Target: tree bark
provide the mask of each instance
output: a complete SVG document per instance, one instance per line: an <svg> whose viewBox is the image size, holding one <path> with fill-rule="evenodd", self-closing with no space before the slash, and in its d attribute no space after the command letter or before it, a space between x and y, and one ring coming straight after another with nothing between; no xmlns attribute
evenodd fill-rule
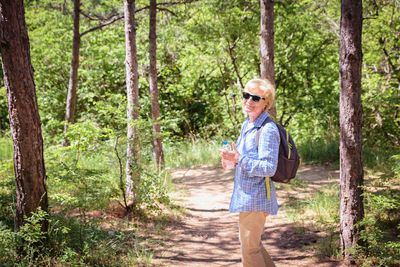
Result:
<svg viewBox="0 0 400 267"><path fill-rule="evenodd" d="M16 183L16 210L15 225L18 230L25 222L24 216L30 217L32 213L37 211L38 207L45 211L48 211L48 205L45 168L43 156L43 142L41 130L41 123L39 115L32 67L31 63L29 39L26 26L23 2L23 0L16 0L10 1L4 0L0 0L0 34L3 41L0 46L4 76L4 81L7 93L8 110L13 143L14 155L14 167ZM41 231L47 232L48 223L46 219L41 222Z"/></svg>
<svg viewBox="0 0 400 267"><path fill-rule="evenodd" d="M127 105L127 118L128 122L127 145L126 181L126 197L133 200L133 205L135 203L138 187L140 182L139 153L139 139L137 130L135 124L139 117L139 100L138 96L139 92L138 87L138 67L136 41L135 15L135 0L124 0L125 35L126 54L126 58L125 62L126 66Z"/></svg>
<svg viewBox="0 0 400 267"><path fill-rule="evenodd" d="M164 155L162 147L161 129L160 122L159 94L157 83L157 66L156 53L157 49L156 36L156 19L157 7L156 0L150 0L149 21L149 63L150 67L149 74L149 79L151 99L151 107L153 123L153 154L155 162L159 168L164 168Z"/></svg>
<svg viewBox="0 0 400 267"><path fill-rule="evenodd" d="M261 32L260 43L261 65L261 71L260 75L262 79L266 79L275 85L274 59L274 0L260 0L261 20ZM272 117L276 119L276 111L275 100L268 112Z"/></svg>
<svg viewBox="0 0 400 267"><path fill-rule="evenodd" d="M362 152L362 113L361 90L362 45L361 43L362 23L362 0L342 0L341 5L340 40L340 55L339 59L340 79L340 235L342 252L345 258L352 259L353 250L359 241L359 234L360 230L356 225L364 216L362 193L363 177Z"/></svg>
<svg viewBox="0 0 400 267"><path fill-rule="evenodd" d="M74 123L75 116L75 112L77 97L76 92L77 88L78 76L79 61L80 39L80 29L79 31L80 23L80 0L74 0L74 7L73 18L74 22L73 29L73 38L72 53L70 70L70 74L67 99L65 120L66 122L64 126L64 133L66 135L69 124ZM68 146L69 142L67 138L65 138L62 143L63 146Z"/></svg>

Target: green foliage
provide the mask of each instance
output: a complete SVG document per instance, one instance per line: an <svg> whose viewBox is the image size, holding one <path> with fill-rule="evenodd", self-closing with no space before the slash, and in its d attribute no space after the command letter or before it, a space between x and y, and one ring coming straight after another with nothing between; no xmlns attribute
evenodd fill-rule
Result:
<svg viewBox="0 0 400 267"><path fill-rule="evenodd" d="M13 153L12 141L10 136L6 135L7 136L1 136L0 139L0 164L1 164L12 159Z"/></svg>
<svg viewBox="0 0 400 267"><path fill-rule="evenodd" d="M303 199L291 198L289 202L286 206L287 210L287 214L291 217L293 221L304 220L310 220L321 225L325 227L330 225L334 225L338 222L339 216L339 191L337 186L335 183L331 183L312 194ZM306 187L305 183L296 182L292 186L292 182L286 190L290 190L299 189ZM301 185L299 188L299 184Z"/></svg>
<svg viewBox="0 0 400 267"><path fill-rule="evenodd" d="M42 210L39 210L29 218L26 218L27 223L18 231L14 232L4 225L0 224L0 266L52 266L56 265L69 266L129 266L140 265L151 262L153 252L149 248L152 242L157 244L157 240L145 239L140 238L141 231L138 227L128 231L108 231L99 229L99 224L93 221L83 225L77 220L54 214L50 216ZM47 233L40 231L40 222L45 218L49 219L49 229ZM23 250L21 255L19 250L20 246ZM47 242L43 242L45 236Z"/></svg>
<svg viewBox="0 0 400 267"><path fill-rule="evenodd" d="M15 191L15 181L13 177L10 178L12 179L9 179L3 178L0 183L0 224L3 224L9 227L12 227L14 223L15 207L16 192Z"/></svg>
<svg viewBox="0 0 400 267"><path fill-rule="evenodd" d="M18 263L21 266L33 266L40 265L44 257L41 254L46 252L43 249L45 240L47 236L46 233L41 231L41 223L45 220L47 220L48 214L40 208L29 217L24 216L25 224L18 229L15 233L0 223L0 263L2 264L13 265L17 263L16 259L18 258ZM19 255L23 255L22 257L18 257Z"/></svg>
<svg viewBox="0 0 400 267"><path fill-rule="evenodd" d="M141 178L137 194L136 206L141 208L145 213L150 214L162 215L162 209L163 205L170 205L171 203L170 197L168 195L169 190L168 185L168 175L162 173L158 173L154 171L145 171L141 173Z"/></svg>
<svg viewBox="0 0 400 267"><path fill-rule="evenodd" d="M400 149L387 144L383 144L380 146L370 146L366 144L363 147L363 165L368 168L375 171L381 171L387 173L388 175L392 175L394 170L393 168L398 164L394 159L393 155L399 153Z"/></svg>
<svg viewBox="0 0 400 267"><path fill-rule="evenodd" d="M363 263L362 266L398 266L400 262L400 192L399 188L400 182L400 155L395 155L388 161L391 165L391 172L373 180L368 186L373 186L375 190L365 190L364 196L365 210L365 216L359 224L361 230L360 234L360 238L363 242L357 249L357 258Z"/></svg>
<svg viewBox="0 0 400 267"><path fill-rule="evenodd" d="M360 238L363 241L364 245L359 247L357 251L359 259L364 262L362 266L398 266L400 262L400 203L399 190L387 188L380 191L373 193L370 192L364 193L366 209L366 214L363 220L358 224L361 229Z"/></svg>
<svg viewBox="0 0 400 267"><path fill-rule="evenodd" d="M72 43L72 1L54 0L26 1L25 6L34 75L45 144L46 169L51 207L58 210L63 215L75 212L84 223L64 221L57 217L57 223L66 227L58 231L51 258L66 265L119 265L117 254L122 253L129 265L146 264L153 256L146 248L138 244L133 236L121 232L109 239L105 233L95 230L87 213L107 208L112 200L121 201L120 182L120 165L114 153L115 149L123 156L126 150L126 114L124 25L122 20L101 29L82 36L81 41L75 124L70 126L66 136L62 135L63 130ZM244 116L241 110L241 90L246 81L258 76L260 67L259 44L260 13L258 1L206 1L168 7L172 12L159 11L157 15L157 54L162 134L167 167L174 168L219 163L219 147L222 139L236 140ZM340 1L275 1L275 63L278 121L289 129L304 161L337 164L339 156L339 93L338 52L340 8ZM391 156L399 154L400 119L399 74L400 55L398 30L400 21L398 1L363 1L363 77L362 81L364 165L400 177L400 156ZM148 13L146 9L136 14L141 119L136 124L140 133L142 180L138 199L141 207L157 215L164 204L168 205L167 193L169 178L167 173L156 173L152 170L152 125L148 76ZM1 232L6 245L17 237L10 231L15 191L13 176L11 137L0 137L0 218L4 226ZM327 201L338 196L332 188L298 204L296 208L306 207L321 224L332 234L323 254L334 255L337 247L335 218L337 203ZM392 216L388 207L396 204L384 194L371 196L365 225L370 231L364 233L365 241L376 245L389 254L398 251L395 243L382 244L389 228L380 228L368 216L376 217L375 211L379 203L385 207L384 214ZM97 19L123 13L122 1L83 1L81 10L94 19L81 15L81 33L103 22ZM0 88L0 132L8 131L8 116L5 89ZM372 261L378 264L374 249L368 247L366 257L372 256ZM59 144L67 136L72 146L63 149ZM129 254L129 246L119 249L117 245L130 242L135 249ZM135 1L138 8L146 6L147 1ZM15 246L0 251L2 257ZM121 136L119 145L115 148L115 137ZM386 257L382 264L394 261ZM302 187L302 181L296 181L296 186ZM127 158L121 156L123 167ZM98 246L88 241L92 237Z"/></svg>
<svg viewBox="0 0 400 267"><path fill-rule="evenodd" d="M393 163L392 167L394 174L396 178L400 179L400 154L396 155L395 155L391 158L393 159Z"/></svg>
<svg viewBox="0 0 400 267"><path fill-rule="evenodd" d="M72 32L72 25L70 16L63 16L59 10L36 4L32 4L32 7L27 7L25 13L30 41L31 53L31 58L34 71L34 77L39 108L41 119L45 127L48 120L63 120L64 116L69 74L69 63L71 54L66 52L71 50L72 44L72 34L67 34Z"/></svg>
<svg viewBox="0 0 400 267"><path fill-rule="evenodd" d="M312 193L307 193L307 183L296 178L294 184L291 184L285 188L279 188L289 192L298 191L293 197L290 197L288 203L285 203L283 207L288 218L296 224L300 223L306 225L311 225L313 230L324 233L324 238L317 241L317 242L314 246L319 258L324 258L328 257L335 258L340 258L340 246L338 230L339 226L339 190L336 183L331 183L318 189L318 190ZM296 197L297 193L307 194L304 198Z"/></svg>
<svg viewBox="0 0 400 267"><path fill-rule="evenodd" d="M316 163L324 164L325 163L332 163L338 165L339 163L339 144L338 140L320 139L315 140L311 139L306 141L301 139L301 142L297 144L297 148L303 162Z"/></svg>
<svg viewBox="0 0 400 267"><path fill-rule="evenodd" d="M242 121L240 90L247 80L259 75L259 27L260 15L258 2L234 0L228 4L222 1L203 1L171 7L176 15L162 11L158 12L157 42L158 78L160 97L161 120L163 135L169 137L189 137L214 138L220 136L236 137ZM276 101L279 121L290 130L293 137L297 140L337 140L339 135L339 111L338 41L340 10L338 1L324 3L309 1L283 1L275 4L275 65L277 92ZM387 1L379 2L366 1L364 10L363 45L364 62L363 77L364 125L364 140L366 144L382 145L388 143L399 147L399 98L397 93L398 70L392 67L398 65L399 52L396 31L399 19L398 8ZM72 3L63 1L32 1L25 7L32 49L32 62L34 66L40 111L44 129L51 135L59 134L62 128L54 126L64 118L72 37ZM119 21L106 27L82 36L81 43L76 121L93 121L102 127L121 131L126 125L124 119L126 112L124 59L125 55L123 23ZM136 14L138 24L137 31L141 114L144 120L151 120L148 78L148 11L141 11ZM86 1L81 8L93 17L109 17L122 12L122 2ZM81 33L95 26L100 22L81 17ZM137 1L137 8L145 6L147 2Z"/></svg>
<svg viewBox="0 0 400 267"><path fill-rule="evenodd" d="M19 238L24 242L24 249L27 248L29 249L37 244L43 244L44 238L45 240L46 235L41 229L41 224L47 220L48 214L39 207L36 212L35 212L29 217L24 216L24 220L25 224L19 228L18 233Z"/></svg>
<svg viewBox="0 0 400 267"><path fill-rule="evenodd" d="M397 33L400 26L400 11L398 3L389 3L389 1L365 1L364 7L363 36L363 63L364 61L362 87L363 85L363 119L365 142L368 145L381 147L386 145L399 147L400 141L400 116L399 118L400 97L398 87L400 80L400 72L397 66L400 66L400 57L399 36Z"/></svg>
<svg viewBox="0 0 400 267"><path fill-rule="evenodd" d="M7 104L6 91L4 87L2 85L0 88L0 132L7 130L8 130L9 126L8 113L8 108ZM2 68L1 70L1 75L2 73ZM3 80L2 77L1 80ZM1 156L1 152L0 154Z"/></svg>
<svg viewBox="0 0 400 267"><path fill-rule="evenodd" d="M0 225L6 225L10 227L13 225L14 221L13 217L14 213L13 212L15 208L14 204L16 197L15 185L14 170L12 151L12 144L11 139L8 135L4 137L0 137L0 201Z"/></svg>
<svg viewBox="0 0 400 267"><path fill-rule="evenodd" d="M165 157L166 161L166 166L173 168L180 168L197 166L202 165L212 165L219 164L220 160L221 160L219 150L222 145L222 141L219 142L211 140L194 139L192 140L182 140L181 142L167 143L164 144Z"/></svg>
<svg viewBox="0 0 400 267"><path fill-rule="evenodd" d="M332 30L326 8L339 9L338 1L328 3L325 8L312 1L290 1L277 4L274 12L275 18L275 67L277 92L276 97L278 117L282 125L286 126L290 125L292 135L300 139L313 137L317 139L329 137L335 138L338 128L338 116L339 108L338 101L339 91L337 70L338 66L338 48L335 42L339 39ZM338 19L334 16L333 20Z"/></svg>
<svg viewBox="0 0 400 267"><path fill-rule="evenodd" d="M332 183L332 184L328 186L324 191L320 191L316 193L313 197L306 200L306 208L314 212L318 222L325 225L330 224L336 224L339 218L339 192L338 187L336 183Z"/></svg>
<svg viewBox="0 0 400 267"><path fill-rule="evenodd" d="M15 261L16 257L16 250L15 233L13 232L6 226L0 221L0 263L5 266L6 266L6 264L12 265L10 264Z"/></svg>
<svg viewBox="0 0 400 267"><path fill-rule="evenodd" d="M77 123L69 126L67 137L71 144L68 148L57 145L46 148L46 168L48 177L49 191L49 196L55 205L60 205L63 209L70 210L79 208L81 212L95 209L104 208L112 197L118 195L118 185L110 170L113 166L111 160L104 160L109 157L113 157L112 153L107 153L102 139L105 137L102 131L92 123ZM99 150L102 145L103 149Z"/></svg>
<svg viewBox="0 0 400 267"><path fill-rule="evenodd" d="M159 241L148 239L141 239L144 229L134 224L127 228L134 230L127 230L126 223L113 214L123 215L124 210L118 207L114 213L113 208L116 202L122 202L119 180L120 172L120 166L114 151L115 143L113 134L89 122L72 124L68 136L71 144L70 148L59 145L48 145L45 150L45 157L49 200L51 215L41 212L28 219L29 223L18 232L13 232L13 214L15 198L15 184L12 172L12 159L2 161L0 167L0 226L0 265L31 266L53 266L59 264L70 266L129 266L145 264L150 264L153 254L151 247ZM150 218L157 216L164 217L162 211L173 205L167 193L172 190L169 172L163 172L159 173L146 167L143 171L138 198L138 205L146 216ZM41 232L39 226L43 218L49 218L49 229L48 233ZM27 251L22 257L18 256L18 246L23 238L27 240L23 247ZM121 141L116 149L121 152L126 150L125 139ZM34 246L28 244L36 244L43 236L48 236L47 242ZM125 156L121 156L124 167ZM40 257L35 256L40 251Z"/></svg>

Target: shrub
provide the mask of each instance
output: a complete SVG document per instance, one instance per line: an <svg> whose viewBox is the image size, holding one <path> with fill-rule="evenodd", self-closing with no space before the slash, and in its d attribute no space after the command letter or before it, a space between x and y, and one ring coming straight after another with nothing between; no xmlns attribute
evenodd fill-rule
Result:
<svg viewBox="0 0 400 267"><path fill-rule="evenodd" d="M363 266L400 266L400 191L389 188L385 189L374 193L368 192L364 194L365 200L365 208L366 210L364 219L359 223L359 227L361 227L360 238L364 244L357 247L357 257L363 261Z"/></svg>

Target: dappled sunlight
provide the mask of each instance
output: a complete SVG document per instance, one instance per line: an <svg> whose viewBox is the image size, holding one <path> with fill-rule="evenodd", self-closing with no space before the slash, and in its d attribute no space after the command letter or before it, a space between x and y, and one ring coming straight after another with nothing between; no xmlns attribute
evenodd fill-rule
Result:
<svg viewBox="0 0 400 267"><path fill-rule="evenodd" d="M227 171L217 167L203 167L194 169L181 169L173 171L173 176L181 192L181 200L189 213L181 221L167 227L168 234L163 246L156 250L154 264L173 266L241 266L240 246L238 236L238 214L229 213L229 205L233 184L234 170ZM277 184L277 192L281 209L277 216L267 216L267 220L262 238L264 246L270 254L277 266L307 266L311 264L329 267L346 265L342 262L316 257L312 247L319 240L326 238L327 233L322 232L309 223L292 222L286 215L284 206L292 200L307 196L318 188L337 182L338 175L336 171L324 167L311 165L303 165L299 171L299 176L302 181L296 181L290 185L283 185Z"/></svg>

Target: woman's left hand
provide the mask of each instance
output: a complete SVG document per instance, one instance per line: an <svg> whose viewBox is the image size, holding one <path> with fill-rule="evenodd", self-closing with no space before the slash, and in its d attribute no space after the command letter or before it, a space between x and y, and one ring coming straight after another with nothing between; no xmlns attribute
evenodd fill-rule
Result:
<svg viewBox="0 0 400 267"><path fill-rule="evenodd" d="M240 154L239 153L236 148L235 144L233 143L232 142L232 146L233 150L232 151L220 150L221 152L222 159L233 162L236 165L238 163Z"/></svg>

